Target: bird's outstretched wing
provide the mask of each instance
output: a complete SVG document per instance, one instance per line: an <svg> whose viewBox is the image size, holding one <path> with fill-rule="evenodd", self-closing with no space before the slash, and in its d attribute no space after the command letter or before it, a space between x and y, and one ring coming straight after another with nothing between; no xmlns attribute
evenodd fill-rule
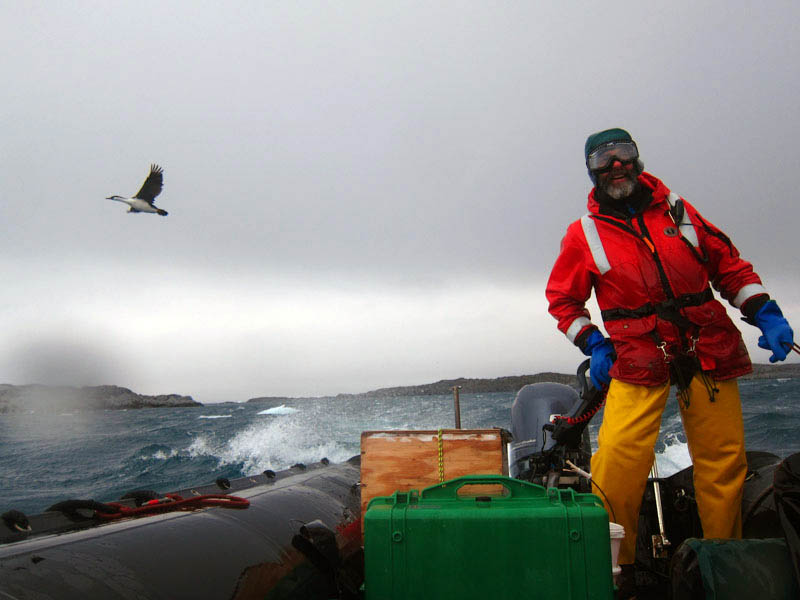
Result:
<svg viewBox="0 0 800 600"><path fill-rule="evenodd" d="M163 186L163 173L161 167L152 163L150 172L140 189L134 197L135 198L145 200L151 204L160 193Z"/></svg>

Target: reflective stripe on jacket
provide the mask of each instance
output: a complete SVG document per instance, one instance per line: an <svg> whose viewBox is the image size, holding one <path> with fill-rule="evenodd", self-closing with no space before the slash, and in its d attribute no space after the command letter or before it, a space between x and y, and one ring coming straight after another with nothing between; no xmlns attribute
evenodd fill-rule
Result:
<svg viewBox="0 0 800 600"><path fill-rule="evenodd" d="M750 263L742 259L730 240L716 227L703 219L691 205L670 192L662 182L646 172L638 177L640 184L652 190L652 201L644 210L628 219L600 213L593 189L589 196L589 214L569 226L548 283L546 292L550 313L557 319L559 328L573 343L592 323L585 305L593 289L603 317L605 328L613 343L618 357L610 372L612 377L631 383L654 385L663 383L669 379L668 361L677 354L695 351L703 369L720 381L751 372L750 360L740 334L721 303L712 296L710 285L738 309L751 297L766 292ZM684 208L676 223L669 207L681 203Z"/></svg>

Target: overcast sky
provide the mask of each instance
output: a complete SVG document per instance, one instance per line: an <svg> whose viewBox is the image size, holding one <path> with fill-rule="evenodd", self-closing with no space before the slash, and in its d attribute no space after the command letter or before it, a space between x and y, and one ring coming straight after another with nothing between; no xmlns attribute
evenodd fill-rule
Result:
<svg viewBox="0 0 800 600"><path fill-rule="evenodd" d="M800 146L800 2L547 2L423 1L259 2L4 2L0 7L2 65L0 153L0 383L118 384L146 394L181 393L204 403L269 395L328 395L461 377L493 377L550 371L573 372L583 357L558 330L546 307L544 288L567 224L583 215L590 186L583 162L584 138L593 131L621 125L633 134L648 169L725 231L755 267L796 330L800 330L798 150ZM164 189L156 203L170 215L126 214L126 206L104 198L136 193L153 161L164 168ZM753 361L764 363L770 354L756 347L757 329L741 324Z"/></svg>

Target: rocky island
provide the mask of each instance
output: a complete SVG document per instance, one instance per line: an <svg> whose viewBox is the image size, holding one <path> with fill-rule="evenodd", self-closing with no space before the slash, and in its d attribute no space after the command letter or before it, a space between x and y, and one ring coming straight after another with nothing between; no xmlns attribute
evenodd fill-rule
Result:
<svg viewBox="0 0 800 600"><path fill-rule="evenodd" d="M0 384L0 414L24 412L62 412L66 410L85 410L130 409L161 407L203 406L202 404L193 400L191 396L174 394L158 395L145 395L136 393L127 388L111 385L83 387L49 386L36 384L20 385Z"/></svg>
<svg viewBox="0 0 800 600"><path fill-rule="evenodd" d="M123 387L110 385L79 387L51 386L38 384L22 385L0 384L0 414L27 412L60 412L72 410L102 410L204 406L190 396L175 394L151 395L139 394ZM442 380L432 383L407 386L387 387L360 393L337 394L336 398L363 398L441 395L452 394L454 387L458 387L462 394L505 392L516 392L525 385L540 382L557 382L577 387L577 375L551 372L536 374L508 376L493 378L461 378ZM765 379L800 378L800 364L753 364L753 373L741 379ZM302 397L264 396L248 399L249 403L274 403L290 400L317 399L330 397Z"/></svg>
<svg viewBox="0 0 800 600"><path fill-rule="evenodd" d="M525 385L540 382L553 382L566 384L578 388L577 375L549 372L534 374L502 377L489 379L462 378L443 380L433 383L409 386L402 386L382 388L362 393L338 394L336 398L361 398L442 395L451 394L454 387L459 387L462 394L473 393L516 392ZM800 378L800 364L753 364L753 372L740 379L765 379ZM248 402L259 403L276 402L291 400L312 399L308 398L269 396L248 399Z"/></svg>

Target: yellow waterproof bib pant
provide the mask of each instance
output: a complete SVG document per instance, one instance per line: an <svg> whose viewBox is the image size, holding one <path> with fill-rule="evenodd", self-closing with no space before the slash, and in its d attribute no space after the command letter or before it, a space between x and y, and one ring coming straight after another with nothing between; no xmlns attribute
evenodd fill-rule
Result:
<svg viewBox="0 0 800 600"><path fill-rule="evenodd" d="M605 496L594 487L594 492L603 498L610 517L625 528L625 537L621 542L618 564L630 564L634 562L639 511L649 472L654 460L654 448L670 388L668 384L650 387L611 380L598 439L598 449L591 459L592 480L601 488ZM696 375L689 386L689 407L680 403L680 413L694 467L695 495L705 538L741 538L741 505L743 485L747 470L742 416L738 385L735 379L717 382L713 403L701 378Z"/></svg>

